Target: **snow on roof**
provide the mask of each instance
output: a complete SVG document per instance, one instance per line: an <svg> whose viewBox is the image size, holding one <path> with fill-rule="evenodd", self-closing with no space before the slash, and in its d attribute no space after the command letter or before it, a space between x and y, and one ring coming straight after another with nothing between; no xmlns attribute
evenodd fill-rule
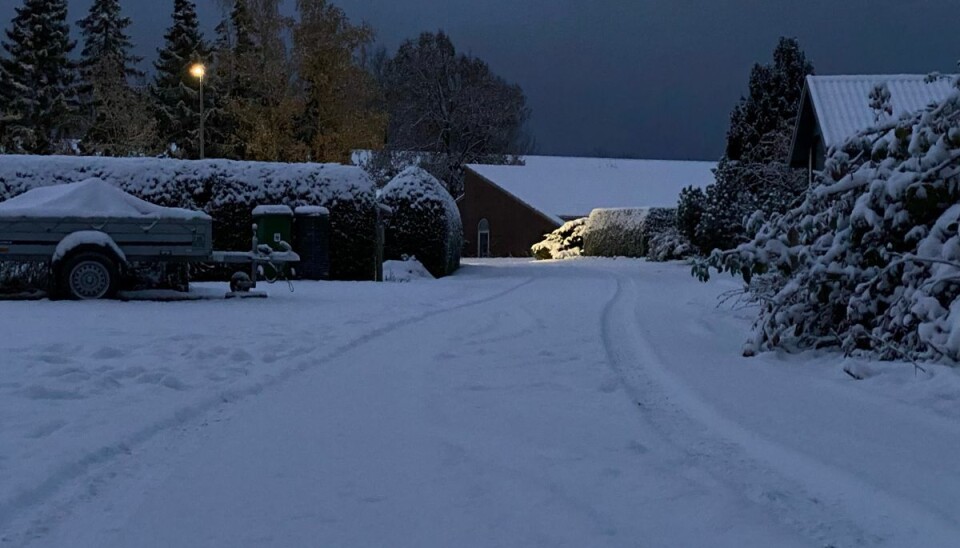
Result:
<svg viewBox="0 0 960 548"><path fill-rule="evenodd" d="M26 217L133 218L203 219L211 218L202 212L159 206L137 198L98 178L91 178L77 183L62 184L36 188L0 203L0 217Z"/></svg>
<svg viewBox="0 0 960 548"><path fill-rule="evenodd" d="M535 156L526 156L524 166L469 165L470 169L529 206L539 211L558 224L563 224L563 218L587 217L593 209L602 208L676 207L681 190L686 186L704 187L714 182L713 170L716 166L716 162L698 161L637 160Z"/></svg>
<svg viewBox="0 0 960 548"><path fill-rule="evenodd" d="M325 207L319 206L300 206L295 209L295 214L299 216L318 216L329 215L330 213L329 209Z"/></svg>
<svg viewBox="0 0 960 548"><path fill-rule="evenodd" d="M255 217L265 216L269 215L274 216L294 216L294 211L289 206L283 205L258 205L253 209L252 214Z"/></svg>
<svg viewBox="0 0 960 548"><path fill-rule="evenodd" d="M824 144L827 148L841 144L854 135L875 125L875 113L870 107L869 95L877 84L886 83L890 92L894 118L921 110L931 104L941 102L957 91L954 86L955 76L944 76L927 83L927 75L841 75L825 76L813 75L807 76L807 91L813 103L822 134Z"/></svg>

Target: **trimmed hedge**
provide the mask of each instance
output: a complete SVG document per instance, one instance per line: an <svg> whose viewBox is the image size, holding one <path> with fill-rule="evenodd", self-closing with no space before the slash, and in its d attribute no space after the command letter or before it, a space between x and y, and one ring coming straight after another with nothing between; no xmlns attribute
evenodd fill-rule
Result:
<svg viewBox="0 0 960 548"><path fill-rule="evenodd" d="M637 258L645 256L645 249L643 237L643 224L649 212L649 208L626 208L624 209L599 209L593 210L587 220L583 238L583 255L599 257L629 257Z"/></svg>
<svg viewBox="0 0 960 548"><path fill-rule="evenodd" d="M411 167L404 170L383 189L380 197L381 203L391 209L392 213L386 227L385 260L401 260L405 257L415 256L433 276L438 278L452 274L459 268L463 241L462 221L456 204L441 182L421 168Z"/></svg>
<svg viewBox="0 0 960 548"><path fill-rule="evenodd" d="M201 210L213 217L214 247L223 250L248 250L251 242L252 210L257 204L316 205L327 207L331 213L331 275L334 279L351 280L373 279L376 238L376 186L361 168L331 164L290 164L218 160L190 161L167 159L0 155L0 200L5 200L35 187L80 181L92 177L103 179L136 196L159 205Z"/></svg>

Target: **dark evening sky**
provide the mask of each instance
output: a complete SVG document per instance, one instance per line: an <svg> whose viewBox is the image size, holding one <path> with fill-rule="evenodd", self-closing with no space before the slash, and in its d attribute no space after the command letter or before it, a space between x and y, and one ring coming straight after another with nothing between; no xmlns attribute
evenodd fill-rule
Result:
<svg viewBox="0 0 960 548"><path fill-rule="evenodd" d="M768 60L779 35L797 36L819 73L900 73L953 72L960 54L955 28L960 8L958 0L591 0L337 0L353 20L373 24L381 43L391 49L424 30L445 29L460 49L487 60L496 72L525 88L535 114L531 125L542 154L604 154L652 158L713 159L721 154L729 112L744 90L752 63ZM126 14L134 19L133 34L139 53L151 61L170 19L173 0L121 0ZM222 14L216 0L197 0L204 29L211 33ZM0 20L5 28L21 0L0 0ZM72 22L83 16L92 0L70 0Z"/></svg>

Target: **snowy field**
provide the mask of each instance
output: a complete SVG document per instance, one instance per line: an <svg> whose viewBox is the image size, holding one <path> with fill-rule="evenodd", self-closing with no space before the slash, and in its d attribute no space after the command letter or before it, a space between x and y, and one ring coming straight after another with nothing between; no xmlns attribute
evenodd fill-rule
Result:
<svg viewBox="0 0 960 548"><path fill-rule="evenodd" d="M717 307L717 296L737 286L729 277L699 285L684 265L620 260L577 260L565 262L477 261L447 280L400 283L298 283L294 294L278 284L267 300L175 302L0 302L0 546L144 547L337 546L347 547L842 546L959 546L960 540L960 376L952 369L933 366L918 376L909 364L848 363L835 354L739 356L754 311ZM848 365L869 378L856 382L842 371ZM201 285L200 293L224 289Z"/></svg>

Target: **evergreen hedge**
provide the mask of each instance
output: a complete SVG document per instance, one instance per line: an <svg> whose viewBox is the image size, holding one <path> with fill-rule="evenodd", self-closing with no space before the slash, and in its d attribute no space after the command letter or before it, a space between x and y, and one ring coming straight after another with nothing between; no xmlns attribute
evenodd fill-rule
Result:
<svg viewBox="0 0 960 548"><path fill-rule="evenodd" d="M414 255L433 276L438 278L452 274L459 268L463 241L462 221L455 202L440 181L421 168L411 166L399 174L383 188L380 198L382 204L393 210L386 228L385 259L398 260Z"/></svg>

